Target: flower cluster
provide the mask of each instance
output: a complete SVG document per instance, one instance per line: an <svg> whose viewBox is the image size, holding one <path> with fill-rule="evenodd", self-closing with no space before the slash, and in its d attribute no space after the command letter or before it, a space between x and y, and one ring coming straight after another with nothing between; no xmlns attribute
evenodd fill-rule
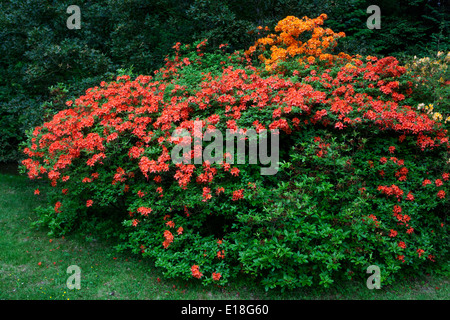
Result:
<svg viewBox="0 0 450 320"><path fill-rule="evenodd" d="M327 14L321 14L318 18L312 19L305 17L301 19L290 15L276 24L275 31L279 34L270 34L266 37L258 39L255 44L246 51L246 55L251 55L256 51L263 51L257 57L263 62L267 71L276 70L278 62L293 58L297 59L300 64L313 64L317 61L323 61L329 63L338 58L343 59L348 59L351 57L343 52L336 56L329 53L337 44L337 39L345 37L344 32L335 33L330 29L321 27L327 18ZM267 44L269 46L270 56L266 58L265 53ZM312 33L311 38L305 40L303 34Z"/></svg>

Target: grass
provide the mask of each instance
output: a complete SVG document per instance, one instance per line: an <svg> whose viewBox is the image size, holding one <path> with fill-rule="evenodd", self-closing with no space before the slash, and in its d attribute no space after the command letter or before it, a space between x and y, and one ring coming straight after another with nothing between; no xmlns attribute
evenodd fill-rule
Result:
<svg viewBox="0 0 450 320"><path fill-rule="evenodd" d="M178 300L220 300L224 299L263 300L268 299L285 300L316 299L327 300L370 300L374 299L393 300L447 300L450 296L450 283L449 274L431 275L383 287L379 290L368 290L365 283L353 281L341 284L334 289L304 289L287 292L273 291L267 292L253 284L241 282L220 288L215 286L205 287L190 281L165 280L159 270L152 267L151 263L136 256L116 253L110 240L97 239L89 235L74 234L60 238L49 238L45 230L37 230L31 227L31 223L36 219L33 209L44 202L44 194L37 196L33 194L35 189L45 190L45 185L41 182L31 182L25 177L0 172L0 299L29 300L92 300L103 299L138 300L148 299L155 300L163 299ZM69 265L78 265L81 270L81 289L69 290L66 284L69 275L66 271Z"/></svg>

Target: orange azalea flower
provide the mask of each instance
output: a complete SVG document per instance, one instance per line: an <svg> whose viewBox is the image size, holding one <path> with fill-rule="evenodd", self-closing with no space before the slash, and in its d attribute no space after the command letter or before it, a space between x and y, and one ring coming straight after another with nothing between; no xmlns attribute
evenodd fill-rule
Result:
<svg viewBox="0 0 450 320"><path fill-rule="evenodd" d="M243 198L243 195L244 189L241 189L233 191L233 194L232 201L236 201Z"/></svg>
<svg viewBox="0 0 450 320"><path fill-rule="evenodd" d="M407 195L406 200L411 201L415 200L414 199L414 197L412 193L410 191Z"/></svg>
<svg viewBox="0 0 450 320"><path fill-rule="evenodd" d="M203 200L201 201L205 202L210 199L212 198L212 197L210 193L210 188L206 187L204 187L203 190Z"/></svg>
<svg viewBox="0 0 450 320"><path fill-rule="evenodd" d="M401 241L399 243L398 241L398 246L403 249L407 248L406 247L406 246L405 242Z"/></svg>
<svg viewBox="0 0 450 320"><path fill-rule="evenodd" d="M141 198L146 194L140 190L137 192L137 195Z"/></svg>
<svg viewBox="0 0 450 320"><path fill-rule="evenodd" d="M216 194L218 195L222 192L223 193L225 191L223 187L218 187L216 190Z"/></svg>
<svg viewBox="0 0 450 320"><path fill-rule="evenodd" d="M192 276L198 279L200 279L203 275L200 271L198 265L193 265L191 268L191 270Z"/></svg>
<svg viewBox="0 0 450 320"><path fill-rule="evenodd" d="M164 239L163 245L166 250L167 248L170 244L171 243L172 243L174 239L173 235L169 230L165 230L163 236L164 234L165 241Z"/></svg>
<svg viewBox="0 0 450 320"><path fill-rule="evenodd" d="M152 209L150 208L144 207L140 207L137 209L137 213L138 211L141 215L146 216L152 212Z"/></svg>
<svg viewBox="0 0 450 320"><path fill-rule="evenodd" d="M224 259L225 255L224 250L219 250L217 253L217 257L220 259Z"/></svg>
<svg viewBox="0 0 450 320"><path fill-rule="evenodd" d="M221 275L222 274L218 273L213 272L212 275L212 279L215 281L219 281L221 277Z"/></svg>
<svg viewBox="0 0 450 320"><path fill-rule="evenodd" d="M240 170L236 167L232 167L234 168L231 168L230 173L235 176L239 176L239 174Z"/></svg>
<svg viewBox="0 0 450 320"><path fill-rule="evenodd" d="M262 53L258 57L266 66L266 71L277 71L278 61L284 61L290 57L304 57L297 60L301 63L307 63L311 64L315 63L316 59L330 63L334 60L338 58L347 60L352 58L350 56L342 53L336 56L324 52L329 48L332 49L337 45L336 39L346 36L343 32L335 33L330 29L325 29L321 27L328 16L323 14L313 20L305 16L301 19L293 16L289 16L278 22L275 30L278 34L270 34L266 37L258 39L245 53L248 56L252 55L255 51L259 50L266 51L271 50L270 59L266 59ZM306 32L311 32L312 35L310 39L304 42L300 40L300 35ZM272 46L267 50L266 45Z"/></svg>
<svg viewBox="0 0 450 320"><path fill-rule="evenodd" d="M419 249L416 250L417 254L418 253L420 259L421 255L425 252L424 250L419 248Z"/></svg>
<svg viewBox="0 0 450 320"><path fill-rule="evenodd" d="M60 213L61 212L60 209L62 205L61 202L57 201L55 205L54 209L56 213Z"/></svg>
<svg viewBox="0 0 450 320"><path fill-rule="evenodd" d="M173 228L175 227L175 223L173 221L170 221L166 222L166 225L172 228Z"/></svg>

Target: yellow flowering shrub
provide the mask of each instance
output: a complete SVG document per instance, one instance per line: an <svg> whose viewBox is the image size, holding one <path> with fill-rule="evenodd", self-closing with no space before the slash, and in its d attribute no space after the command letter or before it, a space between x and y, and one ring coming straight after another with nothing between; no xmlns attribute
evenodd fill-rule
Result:
<svg viewBox="0 0 450 320"><path fill-rule="evenodd" d="M423 103L421 103L417 105L417 109L420 110L424 110L428 115L432 115L431 116L434 121L441 122L444 118L444 116L439 112L433 112L434 107L433 104L430 104L426 105ZM450 116L447 116L444 121L444 123L450 122Z"/></svg>
<svg viewBox="0 0 450 320"><path fill-rule="evenodd" d="M412 60L405 65L408 73L413 80L415 89L424 91L423 92L424 99L428 100L432 99L434 103L427 104L421 103L417 104L417 109L421 110L431 116L433 120L440 122L446 125L450 122L450 105L449 101L450 93L450 70L449 66L450 58L450 51L446 54L441 51L430 57L425 57L419 58L415 56Z"/></svg>
<svg viewBox="0 0 450 320"><path fill-rule="evenodd" d="M275 71L280 61L285 61L291 58L296 58L300 64L313 64L319 61L331 64L335 60L339 58L348 60L352 58L349 55L341 52L337 56L330 53L336 47L338 38L346 37L344 32L336 33L330 29L321 27L327 18L327 14L322 14L318 17L313 19L306 17L300 19L293 16L289 16L278 22L275 28L276 35L272 33L258 40L245 52L248 57L256 52L261 52L258 56L259 60L264 63L266 71Z"/></svg>
<svg viewBox="0 0 450 320"><path fill-rule="evenodd" d="M415 73L419 79L425 79L431 75L429 74L438 74L442 77L439 78L440 82L444 82L443 74L447 71L448 65L450 61L450 51L444 56L444 52L438 51L435 57L428 57L418 58L415 56L413 60L406 65L407 69L412 73Z"/></svg>

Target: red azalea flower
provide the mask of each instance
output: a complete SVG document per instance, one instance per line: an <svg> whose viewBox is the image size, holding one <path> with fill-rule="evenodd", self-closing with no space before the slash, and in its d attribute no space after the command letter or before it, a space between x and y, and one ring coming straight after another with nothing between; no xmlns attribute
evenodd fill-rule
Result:
<svg viewBox="0 0 450 320"><path fill-rule="evenodd" d="M203 275L200 271L198 265L193 265L191 268L191 270L192 276L198 279L200 279Z"/></svg>
<svg viewBox="0 0 450 320"><path fill-rule="evenodd" d="M222 274L218 273L213 272L212 275L212 279L215 281L219 281L221 277L221 275Z"/></svg>
<svg viewBox="0 0 450 320"><path fill-rule="evenodd" d="M410 192L409 191L406 197L406 200L410 201L414 201L414 197L412 193Z"/></svg>
<svg viewBox="0 0 450 320"><path fill-rule="evenodd" d="M172 228L173 228L175 227L175 223L173 221L170 221L166 222L166 225Z"/></svg>
<svg viewBox="0 0 450 320"><path fill-rule="evenodd" d="M236 201L243 198L243 195L244 189L241 189L233 191L233 194L232 201Z"/></svg>

